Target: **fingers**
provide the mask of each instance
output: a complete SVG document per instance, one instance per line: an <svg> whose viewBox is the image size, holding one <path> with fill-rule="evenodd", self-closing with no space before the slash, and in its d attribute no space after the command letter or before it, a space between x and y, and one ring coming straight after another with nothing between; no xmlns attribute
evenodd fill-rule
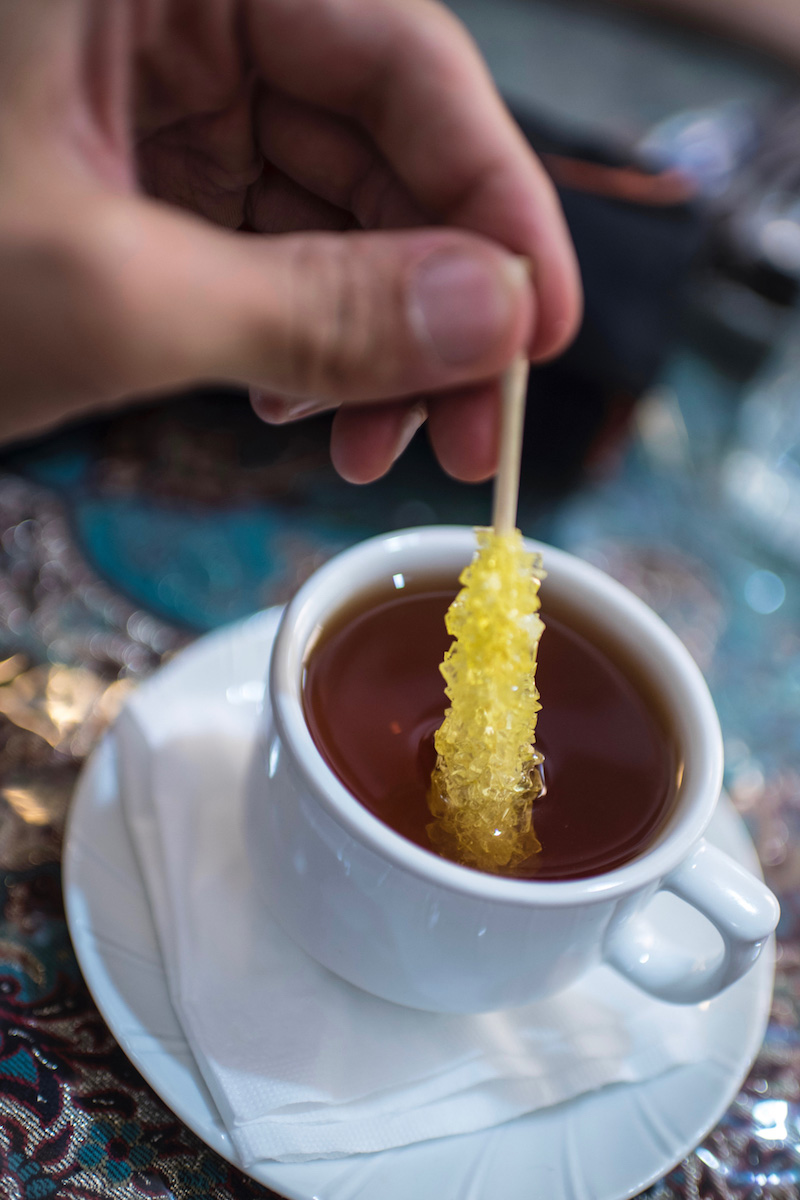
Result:
<svg viewBox="0 0 800 1200"><path fill-rule="evenodd" d="M262 172L263 160L254 142L251 126L254 86L252 81L244 79L222 106L210 106L209 110L191 114L173 124L138 137L136 153L140 184L147 194L199 213L215 223L234 230L241 226L249 188L257 182Z"/></svg>
<svg viewBox="0 0 800 1200"><path fill-rule="evenodd" d="M534 317L534 298L525 264L494 244L469 233L443 229L390 232L249 237L216 228L201 219L146 199L78 193L52 212L53 222L43 229L21 226L18 236L0 246L2 273L16 280L0 310L6 336L0 349L0 383L19 393L21 422L60 411L64 416L127 396L165 391L212 379L241 382L277 395L331 406L415 397L492 378L527 344Z"/></svg>
<svg viewBox="0 0 800 1200"><path fill-rule="evenodd" d="M256 415L267 424L280 425L290 423L323 413L336 407L335 404L315 399L308 400L285 397L258 387L250 387L249 392L250 401ZM365 407L360 407L360 411L367 411Z"/></svg>
<svg viewBox="0 0 800 1200"><path fill-rule="evenodd" d="M256 136L264 157L302 187L333 205L352 213L364 229L401 228L435 224L434 214L423 210L397 178L369 140L353 123L284 95L263 89L256 104Z"/></svg>
<svg viewBox="0 0 800 1200"><path fill-rule="evenodd" d="M386 473L407 447L416 432L427 418L429 438L441 466L451 475L464 482L482 482L494 475L497 466L500 408L499 383L492 381L410 403L360 407L342 407L336 413L331 432L331 458L338 472L348 481L361 484L371 482ZM309 410L292 413L290 419L311 414Z"/></svg>
<svg viewBox="0 0 800 1200"><path fill-rule="evenodd" d="M500 411L500 393L499 382L495 380L435 397L429 400L428 432L433 449L444 470L454 477L465 482L481 482L493 476L496 470L498 455Z"/></svg>
<svg viewBox="0 0 800 1200"><path fill-rule="evenodd" d="M426 419L427 409L424 401L419 400L410 404L395 403L357 408L341 407L334 417L331 434L331 459L338 473L349 482L362 484L371 482L385 474L407 447L414 435Z"/></svg>
<svg viewBox="0 0 800 1200"><path fill-rule="evenodd" d="M575 259L554 189L505 109L472 42L455 19L428 0L332 0L271 0L269 6L252 1L247 10L247 33L257 67L265 80L294 98L359 121L415 202L447 223L474 230L533 260L540 317L530 350L538 358L551 355L563 347L575 331L580 315L580 287Z"/></svg>
<svg viewBox="0 0 800 1200"><path fill-rule="evenodd" d="M329 406L411 398L494 377L528 341L534 313L533 295L524 263L492 243L465 232L442 229L370 233L290 235L271 238L234 234L148 199L80 194L58 207L46 229L24 228L8 245L0 240L0 267L15 282L0 313L7 336L0 347L0 383L18 395L20 429L129 396L152 394L212 379L240 382L281 397ZM363 466L341 465L354 478L380 471L390 459L390 442L400 432L388 423L369 426Z"/></svg>
<svg viewBox="0 0 800 1200"><path fill-rule="evenodd" d="M245 211L246 224L253 230L268 234L299 232L311 228L318 230L345 230L352 227L353 219L350 214L300 186L280 171L268 166L263 171L258 181L248 190Z"/></svg>
<svg viewBox="0 0 800 1200"><path fill-rule="evenodd" d="M498 456L500 409L500 387L496 380L442 394L400 403L340 407L334 417L331 436L331 458L339 474L350 482L361 484L371 482L386 473L406 448L417 430L427 418L430 441L440 464L450 475L464 482L483 482L495 474ZM283 424L321 413L330 406L314 400L308 403L292 401L253 389L250 399L258 416L272 424Z"/></svg>
<svg viewBox="0 0 800 1200"><path fill-rule="evenodd" d="M147 201L116 201L110 211L89 218L92 254L107 243L107 289L113 290L125 323L114 334L123 387L152 389L201 378L223 378L255 385L279 395L340 404L411 396L495 376L528 340L533 319L533 296L524 264L489 241L452 230L247 238L215 229L200 221Z"/></svg>

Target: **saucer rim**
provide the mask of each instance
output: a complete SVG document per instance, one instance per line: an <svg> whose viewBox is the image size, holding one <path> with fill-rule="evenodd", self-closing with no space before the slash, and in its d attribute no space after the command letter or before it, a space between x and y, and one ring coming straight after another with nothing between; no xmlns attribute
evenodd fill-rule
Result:
<svg viewBox="0 0 800 1200"><path fill-rule="evenodd" d="M199 1075L191 1076L204 1107L204 1120L198 1120L194 1111L164 1078L157 1062L130 1046L114 1011L114 999L125 1003L125 996L118 991L108 992L109 980L95 973L92 953L104 955L80 916L78 900L81 886L79 831L91 806L97 786L96 777L113 751L113 734L106 734L86 764L77 783L65 835L63 886L67 920L76 956L90 992L100 1012L128 1058L170 1110L208 1146L245 1174L291 1200L313 1200L311 1189L283 1178L316 1165L356 1163L414 1150L415 1146L394 1148L376 1154L351 1156L340 1160L315 1160L310 1163L281 1163L266 1159L246 1169L239 1161L216 1108ZM657 1167L637 1179L626 1191L614 1194L613 1200L628 1200L664 1176L702 1141L732 1103L758 1052L768 1022L774 974L774 938L770 940L751 972L757 986L748 1008L747 1037L738 1036L736 1064L716 1064L728 1079L717 1101L689 1136L674 1142ZM274 609L200 638L152 677L156 681L164 671L173 671L178 665L250 624L260 630L274 619ZM569 1100L542 1113L565 1119L581 1105L595 1101L604 1092L622 1092L632 1097L653 1079L629 1084L623 1083ZM723 792L720 801L720 817L732 827L746 852L748 869L757 869L755 852L742 819ZM130 850L130 843L118 794L115 790L115 816ZM674 1068L668 1074L679 1072L690 1076L704 1065L703 1060ZM159 952L158 968L163 978L165 1001L170 1007L163 961ZM134 859L135 884L145 896L141 873ZM449 1138L419 1145L436 1147L454 1140ZM536 1118L536 1113L517 1118L513 1125ZM152 1031L142 1024L142 1033L152 1037ZM603 1192L601 1200L612 1200L611 1194ZM464 1134L470 1139L480 1134Z"/></svg>

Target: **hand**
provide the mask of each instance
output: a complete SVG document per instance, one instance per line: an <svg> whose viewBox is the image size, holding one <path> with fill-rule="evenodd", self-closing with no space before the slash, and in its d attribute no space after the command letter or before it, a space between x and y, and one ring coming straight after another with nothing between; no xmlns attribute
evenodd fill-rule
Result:
<svg viewBox="0 0 800 1200"><path fill-rule="evenodd" d="M485 478L495 469L497 374L523 346L535 360L554 355L570 340L579 317L579 282L571 246L552 186L503 107L475 49L456 19L428 0L51 0L0 1L0 384L4 398L0 434L17 437L134 395L146 396L211 378L251 385L255 412L275 422L336 406L331 450L342 475L362 482L384 473L427 412L431 439L443 467L463 479Z"/></svg>

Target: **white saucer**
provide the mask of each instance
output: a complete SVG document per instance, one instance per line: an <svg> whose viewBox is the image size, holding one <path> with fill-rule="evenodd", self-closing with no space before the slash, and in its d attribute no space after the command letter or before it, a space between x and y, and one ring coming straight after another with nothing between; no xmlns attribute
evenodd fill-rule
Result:
<svg viewBox="0 0 800 1200"><path fill-rule="evenodd" d="M705 1023L707 1043L704 1059L639 1084L619 1084L483 1132L438 1140L375 1154L297 1164L262 1162L249 1172L255 1180L294 1200L353 1200L369 1197L391 1200L517 1200L625 1200L665 1174L703 1139L732 1102L761 1044L768 1019L774 968L774 951L771 943L748 975L712 1002L716 1019ZM127 1055L162 1099L209 1146L239 1167L233 1147L197 1068L168 997L167 982L142 881L127 834L118 793L113 741L106 737L83 772L72 807L64 858L64 885L67 919L80 966L100 1011ZM162 670L173 688L179 680L196 695L199 687L242 707L255 730L275 623L274 613L264 613L198 641ZM710 839L750 869L759 871L755 852L740 819L724 796L710 830ZM655 920L669 918L669 933L677 939L695 934L696 915L677 902Z"/></svg>

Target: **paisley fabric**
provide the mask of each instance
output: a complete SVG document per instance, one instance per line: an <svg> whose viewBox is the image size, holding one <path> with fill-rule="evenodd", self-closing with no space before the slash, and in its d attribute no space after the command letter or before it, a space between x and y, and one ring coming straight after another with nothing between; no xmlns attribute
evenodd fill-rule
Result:
<svg viewBox="0 0 800 1200"><path fill-rule="evenodd" d="M198 632L283 598L328 554L374 531L433 521L486 522L489 493L444 480L423 444L369 492L338 482L327 463L324 420L277 432L259 427L238 398L208 396L130 416L6 455L0 480L0 1196L5 1200L170 1197L180 1200L251 1200L271 1194L215 1155L172 1114L133 1069L97 1012L76 964L65 923L60 886L60 853L73 787L82 763L130 690ZM657 438L644 422L615 472L554 507L543 505L535 485L536 451L529 453L521 511L522 530L591 557L643 595L680 632L708 675L725 727L731 796L746 819L784 909L775 1000L768 1037L749 1079L723 1122L688 1159L648 1193L650 1200L794 1198L800 1186L800 709L800 567L775 561L753 543L745 544L713 481L730 428L697 363L687 358L674 367L675 404L706 422L701 462L664 461L663 437L675 405L661 408ZM778 580L786 596L772 616L747 605L758 585Z"/></svg>

